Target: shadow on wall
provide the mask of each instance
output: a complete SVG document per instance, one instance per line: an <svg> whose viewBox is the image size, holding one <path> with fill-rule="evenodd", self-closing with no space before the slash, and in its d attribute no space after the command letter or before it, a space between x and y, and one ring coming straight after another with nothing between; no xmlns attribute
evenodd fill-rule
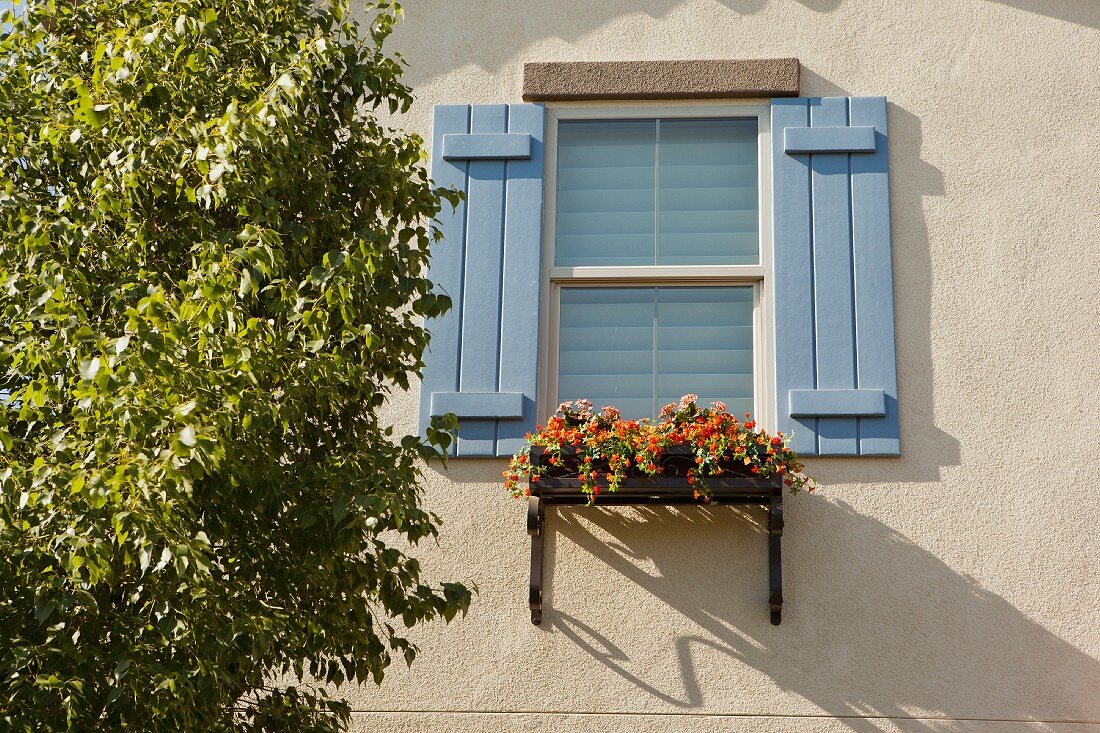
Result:
<svg viewBox="0 0 1100 733"><path fill-rule="evenodd" d="M407 27L451 29L446 33L432 35L431 54L416 57L404 76L414 88L459 67L471 64L496 73L534 42L554 37L571 43L625 15L642 14L662 19L687 0L602 0L595 2L572 0L533 3L516 13L514 0L503 2L411 2L406 10ZM1001 5L1091 28L1100 28L1100 4L1092 0L981 0L973 5L980 11L982 5ZM737 15L751 15L764 9L770 0L713 0ZM821 14L842 8L846 0L794 0L801 5ZM485 43L484 32L487 18L491 18L498 37L515 39L508 43ZM395 36L395 47L400 49L403 23ZM608 60L589 56L578 60ZM928 16L928 23L936 20L934 12ZM519 60L532 61L544 59L526 58Z"/></svg>
<svg viewBox="0 0 1100 733"><path fill-rule="evenodd" d="M654 18L662 18L683 4L685 0L561 0L557 2L534 2L516 13L514 0L505 2L434 2L410 3L406 11L406 21L398 27L394 43L395 48L402 48L402 26L425 28L448 28L450 32L433 36L430 57L415 57L405 74L405 81L415 89L421 84L462 66L471 64L492 72L498 71L534 42L549 38L557 38L571 43L622 16L644 14ZM740 15L754 14L766 6L766 0L715 0ZM498 36L515 40L508 43L484 43L484 29L490 16ZM527 58L523 61L534 61L543 59ZM575 60L610 60L604 58Z"/></svg>
<svg viewBox="0 0 1100 733"><path fill-rule="evenodd" d="M890 146L892 244L897 352L901 430L901 456L897 458L867 459L843 462L842 473L834 472L829 461L814 461L811 471L825 483L897 483L938 481L942 467L960 464L960 442L934 425L934 403L931 312L933 284L931 245L923 208L925 198L943 196L945 191L944 173L920 157L922 146L922 122L915 115L893 103L888 103L888 118ZM817 96L849 96L849 91L804 66L801 71L803 87Z"/></svg>
<svg viewBox="0 0 1100 733"><path fill-rule="evenodd" d="M598 622L561 613L550 598L543 627L566 637L605 667L653 697L684 710L728 701L737 692L713 683L714 672L729 664L713 658L715 651L765 674L783 689L806 699L861 733L881 730L879 718L909 718L920 710L945 718L1096 721L1100 716L1100 663L1036 624L1003 599L987 591L883 523L859 514L844 503L817 497L792 501L790 526L799 529L785 537L787 603L782 626L770 627L766 612L765 543L762 512L723 508L680 512L666 508L637 508L628 512L560 508L550 523L551 554L557 532L700 626L700 632L675 639L676 670L665 669L655 678L611 640L621 636L621 614L600 612ZM951 731L974 728L972 723L927 719L913 722L906 730ZM661 526L682 532L681 542L653 530ZM549 592L565 596L570 590L550 582ZM701 679L697 651L709 657ZM646 571L636 566L637 559L648 559ZM752 522L740 521L733 514L749 516Z"/></svg>
<svg viewBox="0 0 1100 733"><path fill-rule="evenodd" d="M1072 23L1089 27L1100 27L1100 7L1092 0L985 0L986 2L997 3L1028 12L1040 14ZM795 0L801 5L819 12L828 12L836 9L843 4L845 0Z"/></svg>
<svg viewBox="0 0 1100 733"><path fill-rule="evenodd" d="M1100 5L1093 0L986 0L986 2L998 3L1025 11L1054 18L1079 25L1094 28L1100 28Z"/></svg>
<svg viewBox="0 0 1100 733"><path fill-rule="evenodd" d="M1087 27L1100 28L1100 6L1092 0L984 0L988 3L995 3L1046 16ZM843 4L844 0L796 0L799 4L819 12L828 12L836 9Z"/></svg>

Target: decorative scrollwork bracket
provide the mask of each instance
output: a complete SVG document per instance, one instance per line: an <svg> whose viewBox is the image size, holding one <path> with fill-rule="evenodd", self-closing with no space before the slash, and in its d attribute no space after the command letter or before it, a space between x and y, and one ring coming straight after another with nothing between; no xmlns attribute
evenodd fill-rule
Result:
<svg viewBox="0 0 1100 733"><path fill-rule="evenodd" d="M769 556L769 604L771 615L771 624L776 625L781 624L783 599L782 588L782 574L781 541L784 525L782 497L780 494L770 496L768 511Z"/></svg>
<svg viewBox="0 0 1100 733"><path fill-rule="evenodd" d="M543 560L545 535L544 528L545 524L544 505L540 497L532 495L528 497L527 522L527 531L531 538L531 556L529 598L529 603L532 623L540 626L542 619Z"/></svg>

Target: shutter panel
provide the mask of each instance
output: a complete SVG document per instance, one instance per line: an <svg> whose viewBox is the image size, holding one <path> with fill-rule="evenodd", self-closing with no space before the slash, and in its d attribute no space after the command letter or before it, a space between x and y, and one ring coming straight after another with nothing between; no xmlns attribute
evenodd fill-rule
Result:
<svg viewBox="0 0 1100 733"><path fill-rule="evenodd" d="M452 309L444 316L426 323L432 337L425 359L420 401L420 430L423 435L432 416L453 412L459 417L460 427L455 456L505 456L516 452L535 425L543 172L543 107L530 104L506 105L440 105L435 108L431 176L438 185L463 191L467 199L452 213L448 205L439 215L443 240L435 245L429 276L452 300Z"/></svg>
<svg viewBox="0 0 1100 733"><path fill-rule="evenodd" d="M803 455L898 455L899 435L893 313L886 109L885 97L773 100L772 108L774 215L774 295L778 428L795 434L791 446Z"/></svg>

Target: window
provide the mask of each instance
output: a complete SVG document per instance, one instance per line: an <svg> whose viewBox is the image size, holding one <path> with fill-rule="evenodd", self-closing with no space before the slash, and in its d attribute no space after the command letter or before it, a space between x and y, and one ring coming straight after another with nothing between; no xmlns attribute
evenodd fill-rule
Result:
<svg viewBox="0 0 1100 733"><path fill-rule="evenodd" d="M610 403L632 418L655 417L662 406L692 391L704 402L723 400L734 412L749 412L765 425L769 423L768 300L765 286L770 258L768 184L770 145L767 109L751 105L681 104L651 107L556 106L548 116L544 230L543 379L540 411L543 419L562 401L586 397L599 407Z"/></svg>
<svg viewBox="0 0 1100 733"><path fill-rule="evenodd" d="M433 127L432 180L465 193L465 201L438 218L444 245L433 254L430 277L455 307L428 325L432 336L422 375L419 422L423 434L433 417L451 413L460 418L455 456L511 455L563 397L586 395L646 415L690 386L700 397L754 406L754 418L765 427L793 434L793 447L804 455L898 455L900 444L894 340L887 105L884 97L794 98L758 103L703 102L589 107L582 103L437 105ZM741 342L714 338L740 328ZM745 322L751 302L751 348Z"/></svg>

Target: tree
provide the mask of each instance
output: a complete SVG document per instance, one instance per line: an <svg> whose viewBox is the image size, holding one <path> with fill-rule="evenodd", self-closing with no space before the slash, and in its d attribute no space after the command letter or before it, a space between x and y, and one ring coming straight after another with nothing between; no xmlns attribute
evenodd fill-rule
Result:
<svg viewBox="0 0 1100 733"><path fill-rule="evenodd" d="M420 321L449 307L424 275L441 203L457 195L432 188L419 137L386 127L375 112L405 112L412 102L399 62L381 50L401 10L392 1L369 4L363 25L350 18L348 0L39 0L6 15L7 36L0 41L0 637L0 719L9 730L329 731L346 725L349 707L312 682L379 681L394 655L411 663L417 649L400 628L466 611L471 593L460 584L427 585L407 547L437 534L439 520L418 502L419 466L447 446L446 424L429 431L429 442L395 433L379 413L393 390L408 388L429 338Z"/></svg>

